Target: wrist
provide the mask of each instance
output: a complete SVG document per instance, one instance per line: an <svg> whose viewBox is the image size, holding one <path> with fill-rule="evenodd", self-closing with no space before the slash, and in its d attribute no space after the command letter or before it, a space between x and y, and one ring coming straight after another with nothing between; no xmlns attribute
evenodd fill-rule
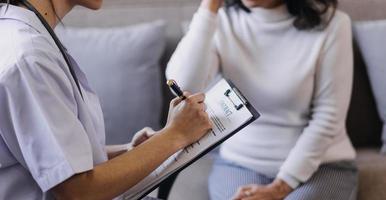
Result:
<svg viewBox="0 0 386 200"><path fill-rule="evenodd" d="M200 7L204 9L208 10L213 13L216 14L217 14L220 7L219 3L215 1L211 0L203 0Z"/></svg>
<svg viewBox="0 0 386 200"><path fill-rule="evenodd" d="M284 198L285 197L293 191L293 188L292 188L284 181L280 179L275 179L273 183L272 182L271 187L275 188L275 192L276 190L277 192L276 194L280 196L280 198Z"/></svg>
<svg viewBox="0 0 386 200"><path fill-rule="evenodd" d="M283 170L281 170L277 176L276 179L279 179L285 182L286 183L293 189L297 188L300 184L301 182L296 178L292 175Z"/></svg>
<svg viewBox="0 0 386 200"><path fill-rule="evenodd" d="M173 148L177 151L185 147L186 145L186 139L183 137L180 136L184 134L182 134L178 133L178 131L170 127L166 127L156 133L156 135L161 135L165 137L167 141L171 144Z"/></svg>

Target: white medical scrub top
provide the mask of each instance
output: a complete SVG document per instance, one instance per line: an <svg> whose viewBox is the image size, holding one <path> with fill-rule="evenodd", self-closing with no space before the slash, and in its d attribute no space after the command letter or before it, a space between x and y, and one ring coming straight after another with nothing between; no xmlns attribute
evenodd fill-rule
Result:
<svg viewBox="0 0 386 200"><path fill-rule="evenodd" d="M43 199L53 199L50 189L72 176L92 169L97 164L107 161L107 155L105 149L105 131L103 117L99 101L96 95L91 89L83 73L72 59L74 70L79 80L84 99L80 93L65 61L54 41L34 13L26 9L10 5L6 13L6 4L0 4L0 196L0 200Z"/></svg>

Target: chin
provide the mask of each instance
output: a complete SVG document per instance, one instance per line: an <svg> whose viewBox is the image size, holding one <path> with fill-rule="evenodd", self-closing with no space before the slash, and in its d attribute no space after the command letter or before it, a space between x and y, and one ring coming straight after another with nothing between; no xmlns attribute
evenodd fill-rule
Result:
<svg viewBox="0 0 386 200"><path fill-rule="evenodd" d="M104 0L80 0L79 3L79 5L85 7L89 9L96 10L100 9L102 5L103 1Z"/></svg>

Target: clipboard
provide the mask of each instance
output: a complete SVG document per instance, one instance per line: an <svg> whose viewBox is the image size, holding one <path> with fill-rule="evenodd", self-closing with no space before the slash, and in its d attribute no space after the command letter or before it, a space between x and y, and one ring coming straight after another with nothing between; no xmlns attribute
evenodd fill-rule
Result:
<svg viewBox="0 0 386 200"><path fill-rule="evenodd" d="M190 160L171 173L166 175L161 178L159 182L151 187L147 188L142 192L140 197L135 199L141 199L145 197L150 193L160 186L168 177L178 174L192 164L216 148L231 137L244 128L253 122L260 117L259 113L249 102L236 86L229 80L223 79L218 82L225 81L230 87L222 93L224 95L224 99L227 99L234 107L234 109L239 110L245 107L249 112L251 114L251 118L233 131L222 138L210 146ZM128 198L124 197L125 200L133 200L133 198Z"/></svg>

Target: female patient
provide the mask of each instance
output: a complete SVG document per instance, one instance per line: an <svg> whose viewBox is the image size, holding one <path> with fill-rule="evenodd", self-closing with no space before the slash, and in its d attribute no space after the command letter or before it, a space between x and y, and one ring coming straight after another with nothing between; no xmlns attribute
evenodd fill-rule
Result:
<svg viewBox="0 0 386 200"><path fill-rule="evenodd" d="M169 119L166 127L148 139L145 132L140 133L135 141L136 145L142 144L127 152L106 151L103 116L97 96L90 88L85 76L75 62L67 52L60 52L60 42L54 41L55 33L48 33L74 6L79 5L93 9L101 7L102 0L0 0L0 171L0 200L45 199L112 199L120 195L143 179L171 155L202 137L211 127L208 116L205 112L204 94L191 95L185 93L187 99L183 101L176 99L172 101ZM67 63L64 58L69 58Z"/></svg>
<svg viewBox="0 0 386 200"><path fill-rule="evenodd" d="M349 16L336 10L337 0L238 0L226 2L226 8L218 10L222 4L221 0L203 0L200 8L192 20L189 31L179 45L167 68L167 77L176 79L182 87L194 91L201 91L220 73L234 82L252 103L262 114L261 118L222 145L219 157L216 161L209 179L209 189L211 198L215 200L233 199L264 200L284 199L295 200L303 199L312 200L355 199L357 180L357 171L354 163L355 153L346 132L345 121L351 93L353 69L351 26Z"/></svg>

